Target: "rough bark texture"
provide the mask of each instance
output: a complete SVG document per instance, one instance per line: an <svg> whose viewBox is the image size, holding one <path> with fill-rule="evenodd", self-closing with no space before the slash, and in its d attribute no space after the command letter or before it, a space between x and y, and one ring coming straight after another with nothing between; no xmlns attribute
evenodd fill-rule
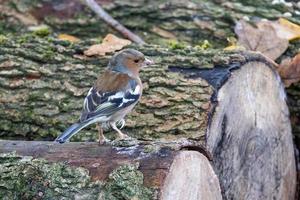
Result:
<svg viewBox="0 0 300 200"><path fill-rule="evenodd" d="M270 19L276 19L283 16L288 12L292 14L292 17L286 16L289 20L300 23L300 16L294 13L300 10L296 3L290 7L283 3L273 4L271 0L255 1L235 0L229 2L225 0L214 0L210 1L202 0L185 1L173 0L163 0L159 1L137 0L133 1L129 0L98 0L105 10L124 25L144 38L146 42L158 44L164 44L168 43L170 39L176 38L191 44L199 45L205 40L207 40L216 47L225 47L227 44L227 38L234 35L233 29L236 20L246 17L258 17ZM67 0L50 2L46 0L27 1L23 0L15 0L9 3L12 8L22 13L26 13L27 19L32 19L32 15L35 20L22 20L17 17L9 23L0 23L2 32L13 32L24 31L24 21L25 25L37 23L42 21L51 26L57 32L68 33L87 38L103 36L112 31L105 23L97 19L91 11L78 0ZM171 34L163 34L163 31L158 31L154 27L170 32ZM1 16L4 20L10 15L3 12ZM27 15L30 13L31 17Z"/></svg>
<svg viewBox="0 0 300 200"><path fill-rule="evenodd" d="M1 184L0 195L1 199L11 199L15 196L27 199L39 198L42 199L72 199L76 198L87 199L139 199L143 200L152 199L172 199L195 200L209 196L213 199L222 199L218 180L207 158L200 153L195 151L178 151L183 145L174 143L164 144L144 142L143 144L139 144L135 141L128 141L120 146L100 146L96 143L70 143L63 145L50 142L34 142L0 141L0 155ZM14 187L20 182L18 186L19 190ZM10 153L14 151L18 154Z"/></svg>
<svg viewBox="0 0 300 200"><path fill-rule="evenodd" d="M196 45L202 48L223 48L227 46L229 41L233 41L235 36L233 29L237 20L245 18L258 17L273 20L283 17L293 22L300 24L300 16L296 13L300 11L299 5L295 1L290 4L280 3L274 4L271 0L255 1L245 1L239 0L231 1L219 0L207 1L203 0L189 1L182 2L173 0L154 1L137 0L137 1L120 0L105 1L99 0L98 2L114 17L127 27L143 37L147 43L179 47L189 44ZM1 2L3 6L8 5L9 9L1 9L0 16L0 34L15 33L22 33L27 32L27 26L45 23L49 25L54 34L59 33L68 33L79 37L82 39L86 38L103 37L109 32L114 32L103 22L99 21L91 11L79 1L73 1L67 0L50 2L42 0L30 1L20 0L8 1ZM300 120L297 99L299 99L298 89L298 84L288 89L289 108L291 112L292 126L296 143L300 145ZM293 41L289 46L289 48L282 57L278 59L278 64L285 56L293 56L299 52L300 41ZM175 42L176 39L181 42Z"/></svg>
<svg viewBox="0 0 300 200"><path fill-rule="evenodd" d="M69 125L77 121L80 114L84 97L98 75L106 66L109 57L93 58L83 60L75 54L80 52L85 48L85 44L73 45L51 39L49 41L28 35L22 38L11 38L1 44L0 54L1 69L0 73L1 91L1 109L5 111L1 116L1 123L0 128L2 137L10 137L23 136L27 139L38 139L45 138L52 139ZM190 79L177 72L171 72L168 68L172 66L182 68L195 67L201 69L211 68L207 61L217 52L206 52L186 49L172 51L154 46L135 47L153 59L158 65L143 70L141 77L144 83L144 91L142 100L127 119L125 132L132 136L145 139L156 138L174 139L182 137L198 139L203 138L206 130L210 98L213 92L212 87L203 79ZM80 134L81 139L85 140L96 136L94 129L91 133ZM25 49L33 48L29 51Z"/></svg>
<svg viewBox="0 0 300 200"><path fill-rule="evenodd" d="M271 0L255 1L247 1L237 0L233 1L217 0L209 1L201 0L180 2L175 0L151 1L140 0L134 1L121 0L105 1L99 0L98 2L114 17L127 27L137 33L144 38L147 43L163 45L180 46L188 44L197 45L202 48L224 48L235 36L233 29L237 20L245 18L257 17L271 20L275 20L282 17L294 22L300 24L300 17L297 13L300 9L296 2L291 2L291 4L280 3L274 4ZM54 33L66 33L76 35L82 39L85 38L104 37L108 32L114 32L103 22L99 21L91 11L79 1L73 1L67 0L50 2L42 0L33 1L17 0L8 2L3 0L2 5L9 5L9 9L2 9L0 16L0 34L15 33L22 33L27 32L28 25L35 25L41 23L45 23L49 25ZM296 143L300 145L300 123L297 99L299 99L298 90L298 85L288 89L289 106L292 118L293 132L296 137ZM300 41L294 41L289 46L289 48L282 57L278 59L278 62L286 56L293 56L299 52ZM181 42L174 42L175 39ZM204 42L206 39L208 43Z"/></svg>
<svg viewBox="0 0 300 200"><path fill-rule="evenodd" d="M169 50L153 46L135 47L154 59L158 63L156 67L149 68L142 73L142 79L147 83L143 99L133 114L128 117L129 124L127 130L130 135L144 139L160 137L166 139L173 139L182 137L191 138L203 144L205 134L207 130L208 146L214 157L214 166L220 179L221 186L224 190L223 196L228 199L261 198L289 199L294 196L295 188L295 163L289 124L288 111L285 105L284 93L280 80L273 68L272 63L261 55L249 52L234 52L200 51L193 48L187 48L176 50ZM35 63L38 58L42 63L43 57L33 50L28 54L17 47L10 51L15 43L8 39L3 45L2 52L16 55L13 60L6 60L2 73L3 92L2 101L7 101L2 104L5 108L5 120L28 122L30 128L32 122L44 122L36 119L43 119L45 124L53 129L57 127L64 126L67 119L74 120L80 111L81 105L77 103L87 89L81 89L88 84L81 80L89 80L96 75L93 71L101 71L95 65L105 66L107 58L79 60L79 56L68 56L75 53L76 45L63 46L55 40L48 42L31 36L26 39L42 48L52 45L52 55L48 57L47 64L40 66ZM264 161L252 163L248 160L252 165L244 165L247 155L256 160L264 150ZM20 55L31 60L30 65L26 64L22 58L22 64L8 64L18 61ZM237 187L228 188L227 183L236 183ZM36 105L45 106L38 113ZM238 166L232 166L232 161L235 157ZM243 174L242 179L236 179L239 173ZM283 163L288 164L283 171L281 166ZM32 115L26 115L26 110L32 111ZM85 65L78 65L77 62L86 62ZM274 150L276 159L270 155ZM23 48L27 45L26 41L21 44ZM259 122L250 120L257 117ZM17 98L13 91L21 95ZM38 128L36 134L40 131L46 129ZM256 177L251 173L262 174ZM35 92L35 98L29 97ZM50 105L58 107L53 109ZM6 55L4 59L10 58ZM52 110L57 112L52 114ZM237 134L232 133L237 130ZM273 171L268 169L277 169Z"/></svg>
<svg viewBox="0 0 300 200"><path fill-rule="evenodd" d="M195 138L203 142L206 127L209 104L205 104L212 95L213 87L201 80L200 87L190 87L191 82L180 74L170 73L169 69L176 71L183 71L190 74L200 74L194 68L206 69L219 64L220 56L211 48L217 48L221 49L227 46L227 39L235 35L233 29L237 19L259 17L273 20L285 16L288 20L299 23L300 16L295 12L300 10L298 3L293 3L291 7L284 3L274 4L267 0L259 1L245 1L241 0L231 1L216 0L210 1L201 0L180 2L181 1L146 1L142 0L132 1L112 1L99 1L110 14L143 38L148 43L161 45L170 49L155 47L147 47L140 49L155 59L161 69L157 68L154 72L145 71L142 76L146 83L146 92L143 101L129 117L126 131L133 136L141 138L162 138L173 139L183 137ZM98 42L101 37L112 31L79 3L74 1L15 1L10 2L10 7L20 15L16 15L11 12L0 12L0 50L0 66L1 71L0 88L1 109L10 111L0 116L0 131L3 137L34 139L52 139L70 123L74 121L79 112L84 94L95 78L97 73L101 71L106 64L107 58L83 60L78 56L73 58L73 54L81 54L83 49L89 45ZM57 33L66 33L76 35L84 41L79 44L72 44L56 40L51 37L39 38L28 35L20 37L11 37L8 33L26 34L28 25L37 24L41 22L50 25L50 30L39 31L32 34L42 36L50 34L55 37ZM287 90L292 122L296 143L300 145L299 91L299 83ZM290 42L289 48L278 61L288 56L293 56L299 52L300 41ZM82 131L84 132L74 140L90 140L94 139L95 130ZM166 115L168 124L161 130L158 125L164 124ZM200 117L198 112L193 114L195 108L204 113ZM148 98L155 99L157 94L159 99L147 103ZM175 119L170 116L170 112L177 114ZM188 43L197 48L186 48ZM276 131L275 138L281 136ZM184 112L185 119L180 118ZM34 21L28 13L35 17ZM50 14L54 17L44 17ZM175 80L180 80L180 86ZM201 94L196 88L201 88ZM280 139L280 144L286 144ZM49 84L54 78L58 79ZM142 114L144 119L138 118ZM227 62L226 69L230 68ZM184 121L191 118L193 121ZM266 168L271 165L267 162ZM98 39L87 40L94 37ZM279 149L275 144L274 149ZM247 165L249 170L252 165ZM27 92L34 88L33 92ZM53 73L58 74L56 78Z"/></svg>

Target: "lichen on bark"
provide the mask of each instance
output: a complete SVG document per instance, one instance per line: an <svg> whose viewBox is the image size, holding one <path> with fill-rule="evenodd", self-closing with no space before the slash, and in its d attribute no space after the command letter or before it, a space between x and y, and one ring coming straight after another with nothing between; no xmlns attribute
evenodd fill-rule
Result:
<svg viewBox="0 0 300 200"><path fill-rule="evenodd" d="M273 20L281 17L285 17L294 22L300 23L299 9L297 6L291 6L283 2L273 3L269 0L259 1L235 0L235 1L216 0L208 1L209 0L172 1L168 0L154 1L139 0L135 1L121 0L115 0L111 1L99 1L105 10L127 27L143 37L148 42L152 44L166 45L170 42L170 38L162 36L155 27L171 33L179 40L194 45L198 45L207 39L215 48L224 48L227 44L227 38L235 35L233 29L235 23L238 19L257 17L265 18ZM55 32L72 34L82 38L87 38L102 37L109 32L116 33L107 25L99 21L91 11L79 0L71 1L58 1L51 2L44 0L31 1L21 0L15 0L9 2L8 6L19 13L23 14L29 13L38 20L42 21L52 27ZM8 15L4 12L0 14L4 20L2 24L0 21L0 32L26 32L26 26L20 22L18 18L14 19L10 19L10 23L5 23L8 19ZM69 10L65 12L61 7Z"/></svg>
<svg viewBox="0 0 300 200"><path fill-rule="evenodd" d="M100 191L100 182L92 182L88 174L88 171L82 168L74 168L61 163L48 163L47 161L40 159L35 159L31 157L22 157L14 153L0 154L0 195L1 199L13 200L14 199L26 199L30 200L35 199L62 199L97 199Z"/></svg>
<svg viewBox="0 0 300 200"><path fill-rule="evenodd" d="M33 139L52 139L72 123L76 122L80 114L84 97L98 75L106 66L110 56L95 58L83 58L79 56L92 42L88 40L77 44L73 44L50 37L38 37L32 33L22 36L11 36L1 45L0 54L0 88L1 92L0 97L1 102L0 106L4 112L0 117L0 128L2 136L7 138L14 137ZM156 66L141 71L141 78L144 84L144 92L140 103L128 117L125 132L137 138L166 138L173 139L182 137L198 139L204 136L207 122L206 118L209 107L209 99L214 90L204 79L189 79L183 74L169 71L170 66L185 68L192 68L205 69L212 68L213 62L211 58L215 56L217 51L203 51L190 47L171 50L157 46L149 45L144 47L130 46L141 51L157 62ZM92 132L87 129L84 134L78 135L77 140L94 140L96 136L94 128Z"/></svg>
<svg viewBox="0 0 300 200"><path fill-rule="evenodd" d="M109 175L108 180L103 189L101 193L101 199L114 200L130 200L134 199L143 200L152 200L157 199L154 189L150 189L143 186L143 175L138 169L138 163L134 164L126 165L121 166L116 169Z"/></svg>
<svg viewBox="0 0 300 200"><path fill-rule="evenodd" d="M4 154L0 154L0 198L4 200L24 199L33 200L31 199L60 200L78 199L83 200L130 200L135 198L137 199L146 200L155 199L155 190L147 187L143 186L143 175L138 169L138 163L134 164L125 164L113 170L109 175L107 182L92 181L88 171L86 169L78 167L72 167L64 163L50 163L42 159L36 159L29 156L20 156L15 153L8 153Z"/></svg>
<svg viewBox="0 0 300 200"><path fill-rule="evenodd" d="M29 1L23 0L15 0L3 5L22 15L30 14L41 22L50 26L53 31L50 37L38 39L27 35L10 38L9 33L20 35L28 32L27 26L21 19L5 12L0 13L0 40L0 44L8 43L0 53L3 54L0 60L1 69L5 69L1 74L1 92L6 93L9 100L30 102L30 109L22 109L20 105L1 106L8 110L1 119L0 129L2 136L7 137L34 139L53 139L57 134L65 129L66 125L76 121L79 115L83 98L96 76L105 66L108 58L82 60L71 57L75 54L80 54L89 45L97 42L109 32L115 33L112 29L97 19L93 13L79 1L67 1L51 2L44 0ZM178 78L182 80L182 76L161 74L161 77L156 77L160 72L164 72L167 66L174 65L188 68L192 66L213 67L211 60L214 53L210 48L217 48L222 49L228 45L227 38L236 37L233 30L236 20L257 17L273 20L283 17L296 23L300 23L299 7L295 4L290 5L286 3L271 4L269 0L259 1L236 0L230 2L223 0L196 0L183 2L162 0L155 2L142 0L132 1L115 0L99 2L114 17L126 26L144 38L148 43L161 45L159 47L147 46L141 49L155 60L162 68L153 72L148 70L143 73L142 77L145 81L145 95L155 100L151 102L146 97L129 117L126 131L132 132L132 136L146 139L165 137L171 139L184 136L194 138L204 135L203 122L197 123L193 121L180 123L193 114L194 119L199 118L194 112L189 114L183 110L204 108L208 106L202 102L196 101L190 102L194 105L173 108L175 104L182 102L184 97L194 96L196 94L178 96L179 100L171 98L188 87L177 87L174 93L172 79ZM294 129L299 138L299 119L297 108L297 86L288 90L291 102L290 108L294 121ZM75 44L54 39L58 33L66 33L80 37L83 42ZM170 112L185 113L184 119L177 116L166 120L166 125L159 128L162 116ZM299 50L300 42L292 42L287 51L279 61L285 56L294 56ZM211 46L205 51L198 53L198 49L189 50L185 46L202 44L206 39ZM175 46L171 38L165 38L154 31L155 26L175 35L177 41ZM78 136L75 140L95 140L95 128ZM33 81L36 85L29 95L26 89ZM154 112L145 113L144 107L153 108ZM61 6L71 11L67 12L59 10ZM166 80L165 88L158 86ZM51 81L55 74L59 80ZM13 88L9 93L6 88ZM71 76L63 76L64 72ZM86 72L86 77L80 74ZM46 81L52 82L50 86ZM154 77L146 79L154 74ZM10 77L12 81L6 81ZM56 90L55 94L50 90ZM47 120L51 116L53 120ZM202 95L206 93L205 88ZM149 132L150 128L155 130ZM166 51L167 47L171 51Z"/></svg>

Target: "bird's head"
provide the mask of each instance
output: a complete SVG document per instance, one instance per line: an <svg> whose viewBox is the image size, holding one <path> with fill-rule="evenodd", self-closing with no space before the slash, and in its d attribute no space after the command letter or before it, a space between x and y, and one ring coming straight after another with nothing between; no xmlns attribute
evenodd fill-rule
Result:
<svg viewBox="0 0 300 200"><path fill-rule="evenodd" d="M136 50L132 49L124 49L113 56L109 62L108 68L113 71L115 71L128 74L130 76L138 76L138 74L141 68L146 67L154 63L149 59L145 58L144 54Z"/></svg>

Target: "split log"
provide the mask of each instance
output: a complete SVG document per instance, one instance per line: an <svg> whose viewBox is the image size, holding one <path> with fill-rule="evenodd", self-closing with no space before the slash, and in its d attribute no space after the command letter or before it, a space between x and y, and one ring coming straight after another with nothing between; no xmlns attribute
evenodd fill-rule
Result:
<svg viewBox="0 0 300 200"><path fill-rule="evenodd" d="M211 50L204 51L194 48L167 49L155 46L134 47L153 59L158 64L143 71L141 75L145 86L143 98L134 111L128 117L125 132L135 138L151 140L159 138L167 141L182 138L189 138L206 145L214 158L213 165L219 178L224 198L229 199L291 199L295 192L295 163L288 111L285 101L284 91L279 78L273 67L272 63L261 55L249 52L227 52ZM2 45L0 52L0 59L1 71L0 86L2 93L0 94L1 108L4 111L0 117L0 130L3 137L9 138L23 135L31 139L52 139L78 118L84 96L100 71L106 66L109 56L97 58L86 58L80 54L89 46L90 42L83 42L79 44L72 44L51 38L47 40L31 36L27 36L21 40L17 38L8 38ZM92 140L96 130L86 130L81 132L75 140ZM25 49L35 46L30 52Z"/></svg>
<svg viewBox="0 0 300 200"><path fill-rule="evenodd" d="M285 102L286 98L283 88L275 71L265 67L266 63L261 63L255 62L246 63L242 69L232 73L230 81L226 82L218 92L217 100L218 104L215 109L210 126L207 133L207 147L212 152L217 173L222 181L222 185L223 195L232 199L294 199L295 195L296 177L295 159L290 125L288 108ZM289 179L281 182L277 179L279 174Z"/></svg>
<svg viewBox="0 0 300 200"><path fill-rule="evenodd" d="M13 165L8 156L2 154L16 151L18 155L25 156L33 156L33 158L42 158L47 160L47 164L64 162L66 166L77 167L81 167L88 170L88 174L91 178L91 182L100 181L106 185L100 185L96 196L100 196L104 199L112 199L110 197L114 197L117 199L152 199L175 200L222 199L218 178L215 174L207 158L202 154L196 151L181 150L174 148L174 144L164 144L165 146L153 143L143 144L131 144L130 147L106 146L100 146L96 143L68 143L64 145L51 142L0 141L1 168L0 181L1 185L0 194L1 197L12 195L18 196L21 192L12 187L5 184L4 181L11 184L18 182L22 178L13 176L9 177L6 175L13 172L19 174L17 167ZM35 174L35 176L24 180L22 184L32 184L30 189L24 195L29 194L34 191L36 186L48 181L48 185L39 187L39 192L32 194L31 198L46 195L46 187L53 189L51 199L55 199L59 193L54 191L62 191L67 196L70 188L75 188L76 192L67 197L72 200L76 196L85 195L83 199L97 199L85 193L86 188L79 188L80 181L74 183L75 185L71 182L68 188L64 188L64 183L70 181L68 178L63 182L58 184L55 189L52 186L52 179L46 179L44 173L54 173L45 171ZM127 181L118 179L118 187L111 183L112 179L126 176L126 173L133 180L132 185L121 185ZM136 166L136 174L132 171L120 171L120 169L131 165ZM77 175L73 174L63 174L59 170L57 173L64 177L73 177ZM22 169L24 173L28 170L26 164ZM138 178L132 175L138 175L142 176L141 183ZM126 193L117 197L115 193L119 194Z"/></svg>

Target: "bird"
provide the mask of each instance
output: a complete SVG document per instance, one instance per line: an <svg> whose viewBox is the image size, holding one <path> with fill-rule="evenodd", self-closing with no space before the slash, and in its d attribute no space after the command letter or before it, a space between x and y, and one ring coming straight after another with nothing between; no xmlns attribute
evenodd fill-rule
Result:
<svg viewBox="0 0 300 200"><path fill-rule="evenodd" d="M139 76L139 72L143 68L153 64L154 62L144 56L144 54L139 51L132 49L125 49L113 55L103 73L99 75L93 86L89 90L87 95L84 100L82 112L78 122L73 124L54 140L59 143L64 143L84 128L92 124L96 123L99 136L99 145L108 142L103 133L103 129L111 128L117 132L117 139L124 139L129 137L120 130L125 126L125 122L124 117L131 112L142 96L143 88L142 82Z"/></svg>

